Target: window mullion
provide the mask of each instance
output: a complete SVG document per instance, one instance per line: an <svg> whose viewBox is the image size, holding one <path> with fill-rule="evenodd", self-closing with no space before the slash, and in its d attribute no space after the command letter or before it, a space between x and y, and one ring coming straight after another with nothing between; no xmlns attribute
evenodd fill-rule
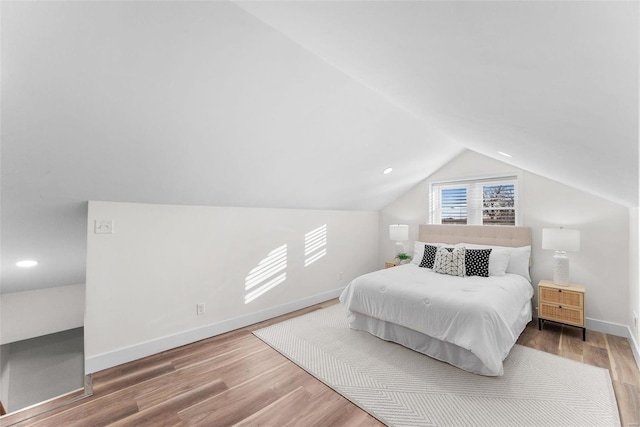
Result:
<svg viewBox="0 0 640 427"><path fill-rule="evenodd" d="M482 204L483 200L482 191L482 183L473 183L468 185L468 216L468 224L477 225L482 225Z"/></svg>

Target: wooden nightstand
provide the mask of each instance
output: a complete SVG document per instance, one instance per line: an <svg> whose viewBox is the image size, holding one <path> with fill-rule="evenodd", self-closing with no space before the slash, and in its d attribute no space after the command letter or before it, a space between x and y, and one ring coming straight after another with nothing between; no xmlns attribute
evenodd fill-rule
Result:
<svg viewBox="0 0 640 427"><path fill-rule="evenodd" d="M389 262L385 262L385 269L388 268L394 267L400 265L400 262L398 261L387 261Z"/></svg>
<svg viewBox="0 0 640 427"><path fill-rule="evenodd" d="M538 320L539 330L541 330L542 322L549 321L582 328L583 332L583 342L586 338L585 303L584 299L585 295L585 286L572 284L567 286L559 286L548 280L541 280L538 285Z"/></svg>

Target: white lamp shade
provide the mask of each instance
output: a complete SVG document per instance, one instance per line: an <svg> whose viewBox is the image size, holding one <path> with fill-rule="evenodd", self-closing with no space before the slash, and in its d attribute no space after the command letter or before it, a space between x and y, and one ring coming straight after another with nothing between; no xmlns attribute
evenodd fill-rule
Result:
<svg viewBox="0 0 640 427"><path fill-rule="evenodd" d="M542 232L542 249L561 251L579 251L580 247L580 231L578 230L559 228L545 228Z"/></svg>
<svg viewBox="0 0 640 427"><path fill-rule="evenodd" d="M390 240L399 241L404 241L408 240L408 225L396 224L392 224L394 225L390 225Z"/></svg>

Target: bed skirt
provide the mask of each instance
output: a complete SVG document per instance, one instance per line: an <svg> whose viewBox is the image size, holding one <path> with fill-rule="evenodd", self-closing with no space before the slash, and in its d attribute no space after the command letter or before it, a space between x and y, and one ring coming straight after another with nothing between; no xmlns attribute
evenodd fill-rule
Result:
<svg viewBox="0 0 640 427"><path fill-rule="evenodd" d="M504 371L493 372L471 351L451 343L445 342L397 324L373 318L357 312L349 312L348 319L352 329L364 331L384 340L393 342L452 365L472 373L488 376L497 376L502 375ZM517 321L512 328L515 342L528 323L532 318L532 308L531 301L527 301L521 311ZM509 354L505 354L504 359Z"/></svg>

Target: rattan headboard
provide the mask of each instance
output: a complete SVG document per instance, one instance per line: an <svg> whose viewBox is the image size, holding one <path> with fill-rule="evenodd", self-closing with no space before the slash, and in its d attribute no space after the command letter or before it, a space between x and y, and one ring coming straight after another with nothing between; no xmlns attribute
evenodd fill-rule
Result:
<svg viewBox="0 0 640 427"><path fill-rule="evenodd" d="M531 245L531 229L528 227L504 226L470 225L442 225L420 224L418 241L434 243L445 243L452 244L464 242L469 243L515 247Z"/></svg>

